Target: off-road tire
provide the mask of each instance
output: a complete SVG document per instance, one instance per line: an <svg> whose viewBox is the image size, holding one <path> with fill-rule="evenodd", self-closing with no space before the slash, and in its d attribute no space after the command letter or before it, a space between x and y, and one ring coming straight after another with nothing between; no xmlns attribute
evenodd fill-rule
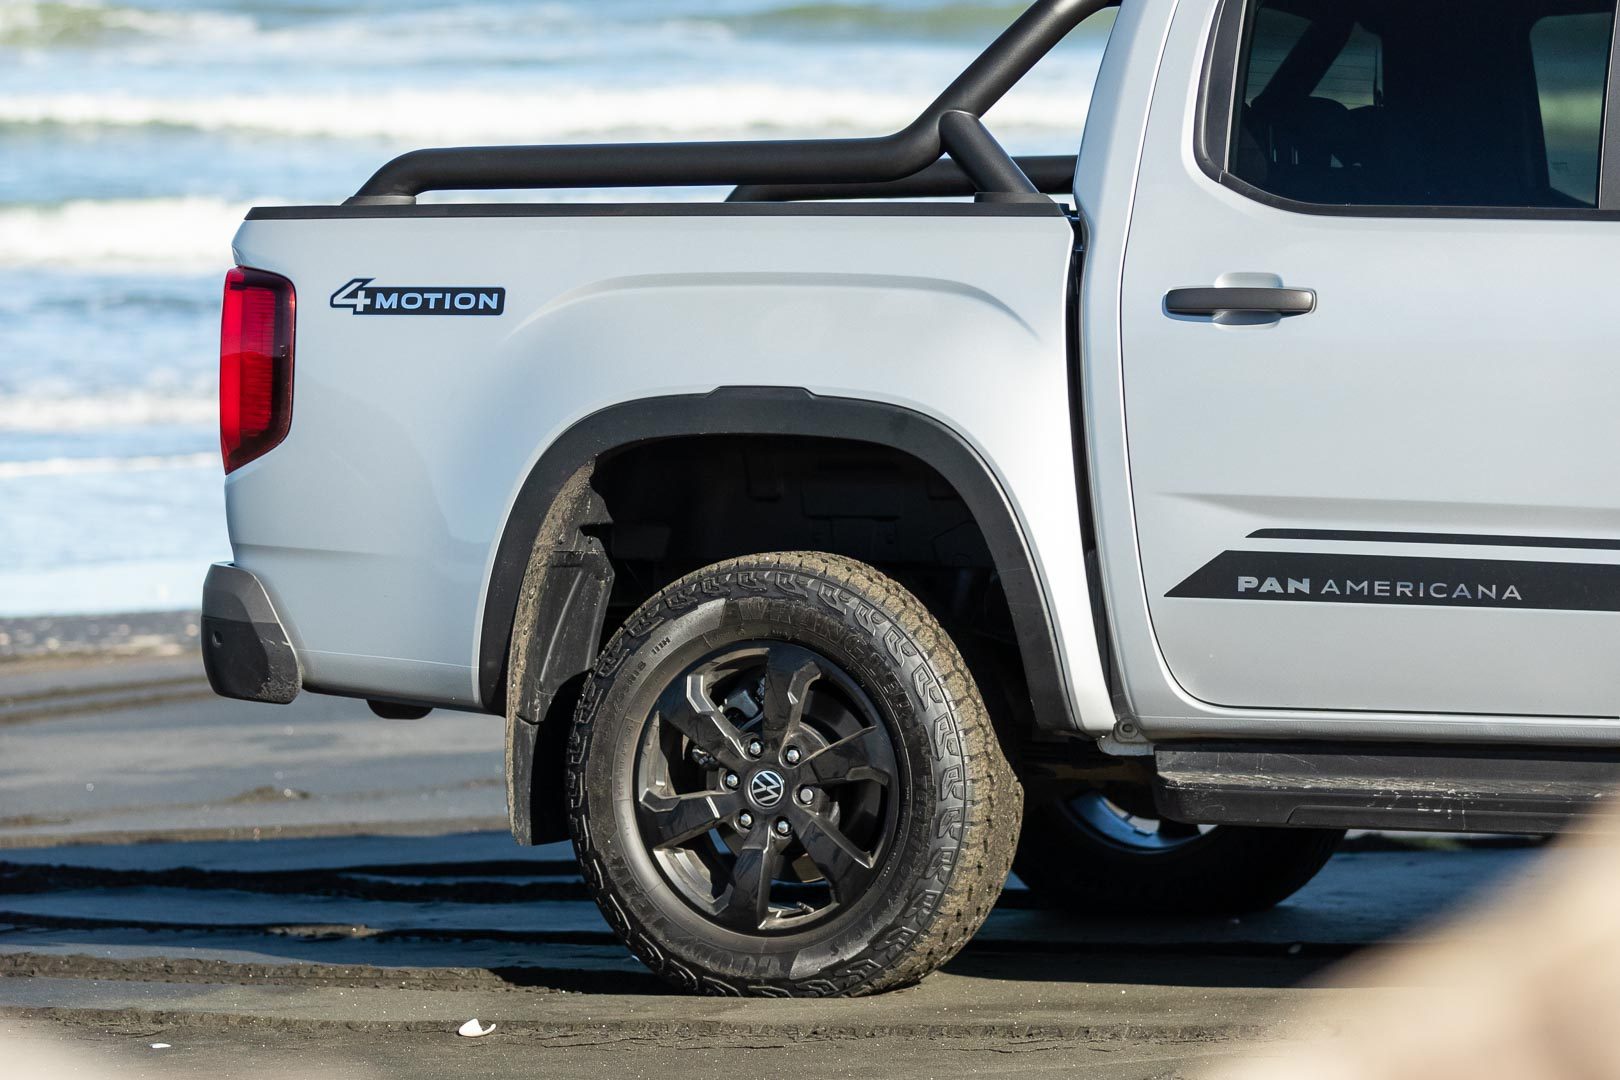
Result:
<svg viewBox="0 0 1620 1080"><path fill-rule="evenodd" d="M1022 810L1022 792L991 727L980 693L953 643L919 600L871 566L835 555L797 552L756 555L715 564L678 580L641 606L609 640L585 686L571 731L567 767L570 830L589 891L620 939L653 972L683 989L717 995L817 996L870 994L915 983L953 957L979 928L999 896L1010 866ZM614 802L624 800L623 762L648 720L645 704L693 647L733 641L787 641L811 650L841 666L878 705L891 737L900 774L898 827L880 870L850 918L795 934L749 937L707 922L636 855L640 838Z"/></svg>
<svg viewBox="0 0 1620 1080"><path fill-rule="evenodd" d="M1015 870L1043 907L1085 914L1193 915L1250 913L1274 907L1306 885L1331 858L1344 834L1342 830L1218 826L1180 848L1152 853L1125 850L1098 837L1065 812L1060 797L1027 804Z"/></svg>

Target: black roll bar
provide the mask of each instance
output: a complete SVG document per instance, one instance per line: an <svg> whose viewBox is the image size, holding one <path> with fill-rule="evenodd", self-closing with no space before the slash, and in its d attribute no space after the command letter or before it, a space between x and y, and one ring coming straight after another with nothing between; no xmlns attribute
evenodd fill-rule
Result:
<svg viewBox="0 0 1620 1080"><path fill-rule="evenodd" d="M957 165L978 185L988 179L1017 185L1009 194L1034 194L1027 175L1019 186L1011 172L1022 174L977 121L1042 58L1086 18L1119 0L1037 0L910 125L891 135L872 138L797 140L436 148L407 152L381 167L348 202L352 204L408 203L424 191L657 186L870 184L903 180L932 166L947 148L941 122L954 129ZM962 113L978 127L977 133L961 120L947 121L951 113Z"/></svg>
<svg viewBox="0 0 1620 1080"><path fill-rule="evenodd" d="M944 148L975 183L979 191L1018 198L1029 197L1042 200L1038 188L995 139L977 116L961 110L951 110L942 114L939 120L939 132Z"/></svg>
<svg viewBox="0 0 1620 1080"><path fill-rule="evenodd" d="M958 197L975 195L982 190L958 163L947 158L901 180L864 183L818 184L741 185L729 195L728 202L754 202L813 200ZM1020 156L1012 159L1041 192L1052 196L1071 192L1077 164L1076 155Z"/></svg>

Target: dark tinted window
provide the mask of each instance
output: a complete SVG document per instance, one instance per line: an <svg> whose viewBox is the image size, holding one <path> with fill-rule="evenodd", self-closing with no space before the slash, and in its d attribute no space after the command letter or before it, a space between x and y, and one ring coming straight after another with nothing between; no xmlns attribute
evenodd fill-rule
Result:
<svg viewBox="0 0 1620 1080"><path fill-rule="evenodd" d="M1614 0L1253 0L1247 23L1230 167L1236 177L1290 199L1326 204L1570 207L1595 206Z"/></svg>
<svg viewBox="0 0 1620 1080"><path fill-rule="evenodd" d="M1612 20L1610 13L1548 15L1535 22L1530 32L1530 45L1535 69L1551 187L1585 205L1593 205L1596 200L1604 101L1601 90L1606 78L1609 56L1606 46Z"/></svg>

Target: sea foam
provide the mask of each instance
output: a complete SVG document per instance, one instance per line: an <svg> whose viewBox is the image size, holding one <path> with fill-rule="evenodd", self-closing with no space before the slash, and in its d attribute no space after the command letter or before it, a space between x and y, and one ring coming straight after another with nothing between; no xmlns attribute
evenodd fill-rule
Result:
<svg viewBox="0 0 1620 1080"><path fill-rule="evenodd" d="M211 394L192 392L161 392L133 389L119 392L70 396L31 394L0 394L0 433L97 432L159 426L207 426L217 422L217 399Z"/></svg>
<svg viewBox="0 0 1620 1080"><path fill-rule="evenodd" d="M80 47L109 39L137 37L162 37L192 40L230 38L256 30L255 20L245 15L213 11L162 11L76 0L8 0L0 5L0 46L32 48L55 46Z"/></svg>
<svg viewBox="0 0 1620 1080"><path fill-rule="evenodd" d="M0 209L0 266L75 267L102 270L157 268L177 272L197 272L228 268L231 262L230 240L249 206L209 196L147 199L77 200L51 206L25 206Z"/></svg>
<svg viewBox="0 0 1620 1080"><path fill-rule="evenodd" d="M377 138L408 144L513 142L517 143L631 137L646 139L885 134L912 121L927 97L910 91L831 90L748 80L624 89L577 87L516 91L498 88L456 89L396 89L374 93L350 92L169 97L81 93L8 95L0 99L0 127L62 126L100 128L168 127L223 132L250 132L298 137ZM1016 92L986 116L992 127L1071 132L1077 139L1087 111L1085 94L1064 91Z"/></svg>
<svg viewBox="0 0 1620 1080"><path fill-rule="evenodd" d="M122 472L140 472L205 467L220 464L219 455L211 452L179 455L162 455L131 457L59 458L36 461L0 461L0 480L46 477L76 476L99 473Z"/></svg>

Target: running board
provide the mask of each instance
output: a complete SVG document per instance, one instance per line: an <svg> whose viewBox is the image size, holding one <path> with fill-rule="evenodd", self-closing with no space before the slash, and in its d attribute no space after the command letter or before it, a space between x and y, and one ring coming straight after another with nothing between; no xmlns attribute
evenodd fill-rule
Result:
<svg viewBox="0 0 1620 1080"><path fill-rule="evenodd" d="M1506 750L1370 745L1336 749L1317 744L1183 743L1156 747L1155 801L1161 816L1186 823L1541 834L1559 831L1607 807L1620 787L1620 754L1610 751Z"/></svg>

